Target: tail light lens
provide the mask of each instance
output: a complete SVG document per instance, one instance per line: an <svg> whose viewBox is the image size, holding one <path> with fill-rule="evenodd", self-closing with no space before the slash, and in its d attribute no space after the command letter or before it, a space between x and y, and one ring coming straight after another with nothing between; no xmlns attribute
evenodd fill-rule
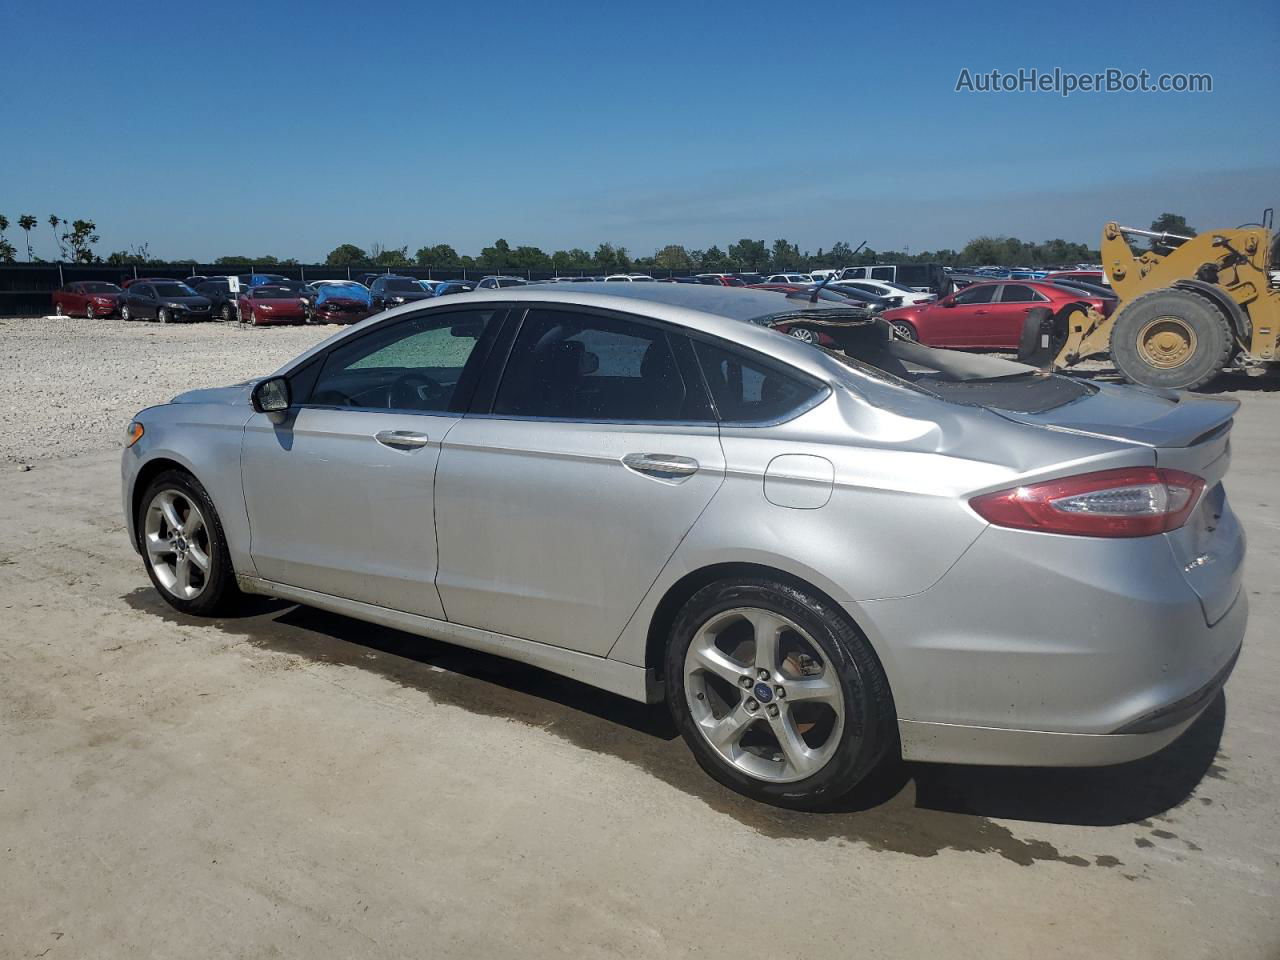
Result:
<svg viewBox="0 0 1280 960"><path fill-rule="evenodd" d="M1180 471L1145 467L1101 471L985 494L970 500L970 505L980 516L997 526L1061 534L1101 537L1142 537L1173 530L1184 524L1197 504L1205 484L1202 478Z"/></svg>

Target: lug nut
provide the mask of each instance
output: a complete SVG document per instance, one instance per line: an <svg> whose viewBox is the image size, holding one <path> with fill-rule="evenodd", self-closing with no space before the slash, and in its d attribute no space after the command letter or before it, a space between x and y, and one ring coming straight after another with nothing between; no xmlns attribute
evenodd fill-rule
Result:
<svg viewBox="0 0 1280 960"><path fill-rule="evenodd" d="M740 677L739 683L742 688L749 689L753 686L753 679L747 676Z"/></svg>
<svg viewBox="0 0 1280 960"><path fill-rule="evenodd" d="M766 681L770 679L770 674L768 670L764 669L759 669L757 674L759 679L763 681Z"/></svg>
<svg viewBox="0 0 1280 960"><path fill-rule="evenodd" d="M778 685L774 687L775 696L779 699L785 698L785 691L784 686Z"/></svg>
<svg viewBox="0 0 1280 960"><path fill-rule="evenodd" d="M748 698L745 702L746 709L750 712L755 712L758 708L758 704L753 698Z"/></svg>
<svg viewBox="0 0 1280 960"><path fill-rule="evenodd" d="M770 704L767 709L768 715L772 718L776 718L779 714L779 710L776 704Z"/></svg>

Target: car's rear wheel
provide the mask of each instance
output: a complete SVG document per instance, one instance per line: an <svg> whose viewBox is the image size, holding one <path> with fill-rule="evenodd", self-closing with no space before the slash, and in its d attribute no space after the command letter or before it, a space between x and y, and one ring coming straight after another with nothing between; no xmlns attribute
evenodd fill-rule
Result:
<svg viewBox="0 0 1280 960"><path fill-rule="evenodd" d="M64 309L61 303L57 303L55 306L55 314L57 317L61 317L65 316Z"/></svg>
<svg viewBox="0 0 1280 960"><path fill-rule="evenodd" d="M195 478L185 472L174 470L163 473L152 482L142 498L138 519L139 540L149 577L167 603L182 612L199 616L209 616L228 610L240 597L220 521L207 492Z"/></svg>
<svg viewBox="0 0 1280 960"><path fill-rule="evenodd" d="M894 712L886 678L869 643L841 611L810 592L778 579L723 580L701 589L685 604L674 626L665 664L669 705L673 718L700 765L719 782L749 797L780 806L809 809L832 805L856 787L896 742Z"/></svg>
<svg viewBox="0 0 1280 960"><path fill-rule="evenodd" d="M918 342L918 336L916 331L910 323L898 320L891 322L892 329L904 339L914 342Z"/></svg>

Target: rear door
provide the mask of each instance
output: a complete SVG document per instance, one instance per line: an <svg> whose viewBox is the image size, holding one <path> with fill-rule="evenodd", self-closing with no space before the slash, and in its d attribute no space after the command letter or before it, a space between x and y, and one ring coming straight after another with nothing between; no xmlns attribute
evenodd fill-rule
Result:
<svg viewBox="0 0 1280 960"><path fill-rule="evenodd" d="M434 481L442 441L470 399L500 311L492 308L426 311L377 326L360 336L343 340L290 379L296 403L284 416L256 413L246 425L242 461L245 499L251 528L251 555L259 575L267 580L438 619L444 615L434 584L436 568Z"/></svg>
<svg viewBox="0 0 1280 960"><path fill-rule="evenodd" d="M1024 321L1030 310L1036 307L1050 305L1048 298L1030 285L1021 283L1007 283L1002 285L998 302L991 305L988 329L988 342L993 347L1016 350L1019 344Z"/></svg>
<svg viewBox="0 0 1280 960"><path fill-rule="evenodd" d="M723 482L725 467L716 425L688 342L682 335L636 316L552 306L530 309L523 318L489 400L482 386L478 411L459 422L445 440L437 476L437 529L441 559L437 587L450 621L604 657L669 557Z"/></svg>

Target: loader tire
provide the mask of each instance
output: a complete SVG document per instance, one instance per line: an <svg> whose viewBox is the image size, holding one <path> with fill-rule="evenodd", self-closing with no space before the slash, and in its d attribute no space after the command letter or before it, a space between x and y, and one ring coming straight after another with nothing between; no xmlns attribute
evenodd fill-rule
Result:
<svg viewBox="0 0 1280 960"><path fill-rule="evenodd" d="M1114 322L1111 338L1111 356L1116 369L1131 383L1160 388L1191 390L1206 385L1221 372L1231 358L1235 345L1229 321L1211 300L1191 290L1166 288L1142 295L1123 308Z"/></svg>

